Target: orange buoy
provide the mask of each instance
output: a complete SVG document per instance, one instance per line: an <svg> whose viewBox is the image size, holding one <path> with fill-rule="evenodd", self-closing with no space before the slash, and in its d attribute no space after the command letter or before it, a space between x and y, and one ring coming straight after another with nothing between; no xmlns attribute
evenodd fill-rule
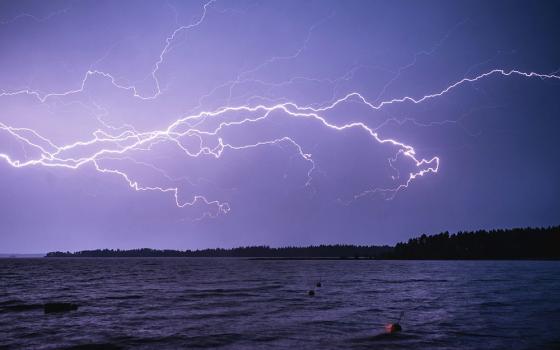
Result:
<svg viewBox="0 0 560 350"><path fill-rule="evenodd" d="M385 324L385 329L387 333L393 333L398 332L402 330L402 328L399 323L390 323L386 325Z"/></svg>

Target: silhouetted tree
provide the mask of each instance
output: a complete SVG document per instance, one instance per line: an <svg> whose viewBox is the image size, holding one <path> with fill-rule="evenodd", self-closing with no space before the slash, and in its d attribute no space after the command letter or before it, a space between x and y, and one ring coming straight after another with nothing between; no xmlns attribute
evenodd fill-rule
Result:
<svg viewBox="0 0 560 350"><path fill-rule="evenodd" d="M411 239L406 243L398 243L393 251L383 254L381 258L396 259L560 259L560 226L544 228L517 228L506 230L494 230L488 231L482 230L471 232L459 232L453 235L446 232L430 236L423 235L418 238Z"/></svg>
<svg viewBox="0 0 560 350"><path fill-rule="evenodd" d="M393 248L386 246L366 246L344 245L318 245L320 246L296 247L287 247L273 248L266 246L262 246L240 247L228 249L219 248L198 250L156 250L147 248L126 250L101 249L95 250L85 250L72 253L68 252L49 252L46 257L268 257L291 258L303 257L322 258L348 256L360 257L377 256L383 253L389 252Z"/></svg>
<svg viewBox="0 0 560 350"><path fill-rule="evenodd" d="M505 230L500 230L465 232L460 231L453 235L446 232L430 236L423 234L419 237L410 239L407 243L398 243L394 248L387 246L335 245L323 245L303 247L287 247L273 248L266 246L260 246L240 247L228 249L219 248L198 250L158 250L146 248L126 250L110 249L87 250L75 252L49 252L46 257L254 257L299 258L303 257L316 258L326 258L339 257L343 259L350 257L359 258L404 259L560 259L560 226L544 228L517 228Z"/></svg>

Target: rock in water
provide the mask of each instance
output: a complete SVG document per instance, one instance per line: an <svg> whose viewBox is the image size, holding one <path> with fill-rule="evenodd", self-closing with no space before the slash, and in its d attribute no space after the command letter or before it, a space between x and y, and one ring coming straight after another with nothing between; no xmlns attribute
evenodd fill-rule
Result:
<svg viewBox="0 0 560 350"><path fill-rule="evenodd" d="M309 296L314 296L315 295L315 291L313 290L309 290L308 293Z"/></svg>
<svg viewBox="0 0 560 350"><path fill-rule="evenodd" d="M69 303L63 303L57 302L59 303L46 303L44 306L44 313L55 313L73 311L78 309L78 305L77 304Z"/></svg>

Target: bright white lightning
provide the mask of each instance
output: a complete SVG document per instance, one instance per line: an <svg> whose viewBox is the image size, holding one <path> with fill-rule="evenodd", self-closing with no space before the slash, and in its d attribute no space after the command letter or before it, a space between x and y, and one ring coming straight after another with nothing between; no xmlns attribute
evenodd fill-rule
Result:
<svg viewBox="0 0 560 350"><path fill-rule="evenodd" d="M156 142L167 141L175 143L187 156L196 157L205 155L220 158L226 149L240 150L284 142L293 145L300 157L311 164L308 174L308 185L312 180L311 176L315 165L311 154L305 153L300 145L294 140L287 136L271 140L265 140L245 145L234 145L226 142L218 135L224 128L238 126L267 119L273 111L283 112L287 117L313 119L323 126L340 132L350 129L360 129L380 144L390 144L398 148L397 153L413 161L418 171L409 173L405 181L394 188L381 188L369 189L355 195L355 198L378 192L390 192L392 196L399 191L409 186L412 181L429 173L438 173L440 159L436 156L429 159L417 157L414 147L391 138L383 138L373 129L362 122L355 122L337 125L328 121L321 114L354 97L358 99L371 108L376 110L390 104L409 102L416 104L445 94L457 87L468 82L475 82L490 75L499 74L504 76L517 75L529 78L536 77L543 79L560 79L557 75L531 72L527 73L515 70L507 71L496 69L472 78L464 78L450 85L439 92L416 98L408 96L381 102L376 105L372 104L360 93L354 92L346 95L327 106L316 108L297 105L293 103L283 103L270 106L262 105L250 106L246 105L222 107L216 110L203 112L178 119L163 130L156 130L148 132L139 132L128 130L114 136L99 130L93 133L93 138L59 146L32 129L10 127L0 122L0 130L4 130L20 141L40 152L39 158L22 161L13 159L5 153L0 153L0 157L13 167L17 168L32 166L60 167L70 169L76 169L87 164L93 164L96 170L102 173L110 173L118 175L125 179L130 187L137 191L156 191L172 193L178 207L191 206L199 202L216 206L220 213L227 213L230 209L229 204L209 200L202 196L195 196L191 201L180 201L178 193L179 189L175 187L142 186L123 171L100 166L99 162L107 157L122 155L133 150L148 149ZM203 118L217 118L232 112L261 113L258 117L248 117L241 120L220 123L217 127L210 131L202 130L189 124ZM198 151L192 152L180 144L179 139L186 136L199 137L203 135L218 136L218 145L211 148L201 142ZM108 144L90 155L76 158L64 156L64 153L81 147L102 144ZM187 126L186 130L176 131L180 126Z"/></svg>
<svg viewBox="0 0 560 350"><path fill-rule="evenodd" d="M124 171L102 165L104 160L126 158L129 152L140 150L150 150L153 145L162 142L169 142L175 145L189 157L211 156L219 159L226 150L237 151L269 145L284 143L291 145L302 159L310 164L308 172L306 186L312 182L312 176L316 166L311 154L305 152L301 146L291 137L285 136L268 140L263 140L250 144L232 144L224 141L219 133L226 128L239 127L246 124L258 122L269 118L272 112L279 112L290 118L301 118L313 120L323 127L340 132L352 129L359 129L379 144L388 144L397 148L395 157L389 160L391 168L398 157L405 157L412 161L417 170L409 173L403 182L392 188L375 188L367 189L355 195L355 199L374 193L388 193L387 198L392 198L401 190L406 188L416 179L430 173L438 173L440 159L437 155L428 159L418 157L414 147L397 140L380 136L376 128L372 128L362 122L355 122L340 124L331 123L324 117L324 113L345 102L355 99L375 111L392 104L407 103L417 104L442 96L464 84L473 83L493 75L560 80L559 75L513 70L494 69L476 76L460 79L437 92L418 97L406 96L378 102L371 102L359 92L352 92L324 106L301 106L292 102L252 105L248 104L233 106L227 105L214 110L195 113L176 120L164 129L144 132L139 132L131 126L115 128L98 117L99 122L113 131L125 130L115 135L99 130L94 131L91 138L64 145L58 145L36 131L28 128L19 128L0 123L0 129L37 152L39 156L24 160L14 159L5 153L0 153L0 158L14 168L36 166L75 169L91 164L98 172L118 175L128 183L129 187L137 191L155 191L172 194L177 207L182 208L202 203L215 208L214 214L205 213L204 217L229 213L230 207L228 203L209 199L202 195L196 195L188 201L181 200L178 187L168 186L143 186ZM206 16L209 7L216 0L210 0L204 4L202 13L197 21L191 24L178 27L168 36L151 73L155 86L155 93L147 96L140 94L136 87L119 84L115 77L108 73L93 69L86 71L79 88L67 91L44 94L28 89L0 93L0 97L23 95L32 96L42 103L51 98L77 94L83 91L90 77L99 76L109 80L114 87L131 92L134 97L144 100L153 100L162 94L157 73L171 47L173 41L179 32L189 30L202 24ZM226 117L229 113L240 113L250 115L240 120L220 122L213 130L205 130L201 127L206 119ZM193 151L184 146L180 140L185 137L192 137L199 140L198 149ZM217 146L210 147L204 144L202 136L211 136L217 139ZM67 155L73 151L84 151L87 146L96 150L79 157ZM243 82L249 71L241 74L232 84ZM162 170L150 164L146 165L156 170ZM303 47L307 44L308 36Z"/></svg>

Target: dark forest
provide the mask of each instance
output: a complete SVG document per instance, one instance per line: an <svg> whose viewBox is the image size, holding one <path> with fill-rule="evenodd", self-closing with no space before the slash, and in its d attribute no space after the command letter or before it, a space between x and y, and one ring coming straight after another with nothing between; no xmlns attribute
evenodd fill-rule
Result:
<svg viewBox="0 0 560 350"><path fill-rule="evenodd" d="M126 250L110 249L87 250L75 252L49 252L46 257L234 257L295 258L386 259L540 259L560 259L560 226L544 228L519 228L503 230L499 230L450 233L446 232L434 235L423 235L409 240L405 243L398 243L395 247L385 246L337 245L322 245L303 247L283 247L275 248L267 246L240 247L228 249L219 248L196 250L159 250L147 248Z"/></svg>

